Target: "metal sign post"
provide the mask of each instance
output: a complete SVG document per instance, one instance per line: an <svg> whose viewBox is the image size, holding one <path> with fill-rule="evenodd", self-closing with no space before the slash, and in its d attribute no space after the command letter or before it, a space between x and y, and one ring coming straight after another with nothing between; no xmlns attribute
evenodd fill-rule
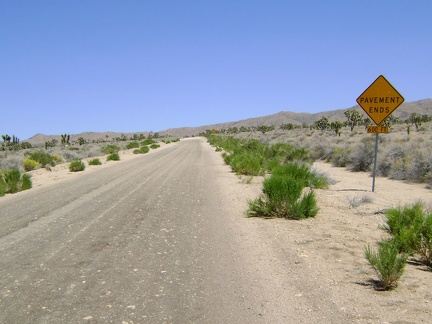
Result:
<svg viewBox="0 0 432 324"><path fill-rule="evenodd" d="M390 114L405 101L402 96L387 80L382 74L357 98L356 101L369 117L375 122L376 126L368 126L368 133L376 133L375 144L375 148L373 172L372 192L374 192L375 186L376 169L378 145L378 133L388 133L388 127L381 125Z"/></svg>

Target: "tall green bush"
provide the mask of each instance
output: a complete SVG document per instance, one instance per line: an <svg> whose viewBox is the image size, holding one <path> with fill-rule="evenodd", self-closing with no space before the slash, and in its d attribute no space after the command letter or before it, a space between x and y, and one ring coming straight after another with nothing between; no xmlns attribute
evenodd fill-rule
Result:
<svg viewBox="0 0 432 324"><path fill-rule="evenodd" d="M24 170L27 171L31 171L37 169L39 166L39 162L36 161L28 158L26 160L25 158L23 162Z"/></svg>
<svg viewBox="0 0 432 324"><path fill-rule="evenodd" d="M0 181L0 195L7 193L17 193L17 192L30 189L32 187L31 176L27 174L23 174L17 169L12 169L3 173L3 174L0 178L2 178Z"/></svg>
<svg viewBox="0 0 432 324"><path fill-rule="evenodd" d="M316 216L318 209L314 193L313 191L303 192L305 187L301 181L298 181L294 178L281 175L272 175L272 176L264 180L262 194L259 198L249 201L249 209L247 212L248 216L269 217L279 217L291 219L301 219Z"/></svg>
<svg viewBox="0 0 432 324"><path fill-rule="evenodd" d="M419 256L419 261L432 268L432 213L429 211L425 211L422 203L420 202L414 203L416 204L390 209L386 211L386 224L384 227L388 233L392 236L395 243L398 247L399 251Z"/></svg>
<svg viewBox="0 0 432 324"><path fill-rule="evenodd" d="M380 285L382 289L387 290L394 288L402 275L403 274L407 258L406 254L399 254L398 247L392 240L387 240L380 243L377 251L373 251L371 247L367 246L365 249L365 257L376 272L380 280Z"/></svg>
<svg viewBox="0 0 432 324"><path fill-rule="evenodd" d="M69 171L71 172L75 172L84 171L85 169L85 164L80 160L75 160L71 162L69 166Z"/></svg>

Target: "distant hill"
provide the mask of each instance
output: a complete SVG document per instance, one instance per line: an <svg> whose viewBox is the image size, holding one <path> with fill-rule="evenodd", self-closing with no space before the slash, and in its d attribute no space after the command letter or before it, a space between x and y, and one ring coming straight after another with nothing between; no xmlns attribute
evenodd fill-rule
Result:
<svg viewBox="0 0 432 324"><path fill-rule="evenodd" d="M207 130L216 129L216 130L234 127L238 128L242 126L246 127L259 126L265 125L278 127L282 124L286 124L291 123L295 125L311 124L325 116L330 122L338 120L341 121L345 121L346 119L344 112L349 109L356 109L366 117L367 115L360 106L356 105L349 108L329 111L311 114L312 113L299 113L284 111L270 115L231 122L221 123L208 125L197 127L189 127L168 129L164 131L159 132L160 135L168 135L182 137L196 135ZM412 113L432 115L432 99L426 99L417 101L404 103L399 107L396 110L393 115L402 119L405 119Z"/></svg>
<svg viewBox="0 0 432 324"><path fill-rule="evenodd" d="M157 132L162 136L184 137L189 136L194 136L211 129L227 129L233 127L241 128L241 126L248 127L265 125L278 127L282 124L286 124L291 123L295 125L311 124L325 116L330 121L345 121L344 112L349 109L357 109L366 117L362 108L357 105L349 108L329 111L311 114L312 113L299 113L284 111L275 114L236 121L193 127L172 128ZM405 119L412 113L432 115L432 99L424 99L422 100L403 103L393 114L401 119ZM119 137L123 134L129 137L135 134L143 134L146 136L150 133L146 130L145 132L127 133L103 132L88 132L71 135L71 141L75 140L81 136L87 140L110 139ZM60 141L60 134L56 135L51 135L37 134L26 141L34 145L38 144L42 144L55 138Z"/></svg>

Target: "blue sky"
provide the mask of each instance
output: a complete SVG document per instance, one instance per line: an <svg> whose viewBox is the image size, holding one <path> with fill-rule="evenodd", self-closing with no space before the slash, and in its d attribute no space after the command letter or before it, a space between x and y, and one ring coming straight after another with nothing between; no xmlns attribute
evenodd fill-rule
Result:
<svg viewBox="0 0 432 324"><path fill-rule="evenodd" d="M0 0L0 134L15 135L24 140L38 133L51 134L112 131L127 132L161 131L169 128L204 125L262 116L284 111L305 112L311 113L353 107L357 98L382 73L409 102L432 97L432 29L430 19L432 0L361 0L262 1L190 0L50 0Z"/></svg>

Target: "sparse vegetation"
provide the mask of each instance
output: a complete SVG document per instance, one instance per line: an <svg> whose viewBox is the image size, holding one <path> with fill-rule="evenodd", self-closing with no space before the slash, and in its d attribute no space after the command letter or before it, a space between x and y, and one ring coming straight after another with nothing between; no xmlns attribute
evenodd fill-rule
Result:
<svg viewBox="0 0 432 324"><path fill-rule="evenodd" d="M119 161L120 159L120 157L118 153L113 153L109 155L108 154L107 161Z"/></svg>
<svg viewBox="0 0 432 324"><path fill-rule="evenodd" d="M102 165L102 163L99 158L95 158L88 161L89 165Z"/></svg>
<svg viewBox="0 0 432 324"><path fill-rule="evenodd" d="M75 172L84 171L85 169L85 164L80 160L74 160L76 161L72 161L69 166L69 171L71 172Z"/></svg>
<svg viewBox="0 0 432 324"><path fill-rule="evenodd" d="M119 152L121 148L118 146L111 144L102 147L102 152L105 154L110 154L117 153Z"/></svg>
<svg viewBox="0 0 432 324"><path fill-rule="evenodd" d="M139 148L140 146L141 145L137 142L131 142L127 144L126 147L128 149Z"/></svg>
<svg viewBox="0 0 432 324"><path fill-rule="evenodd" d="M385 225L382 227L390 235L389 239L381 241L377 252L373 252L369 245L365 249L365 257L378 274L380 281L380 287L385 290L394 288L397 282L403 273L408 254L418 259L416 260L432 269L432 213L425 211L422 203L418 202L412 205L390 209L386 211Z"/></svg>
<svg viewBox="0 0 432 324"><path fill-rule="evenodd" d="M133 151L134 154L144 154L149 152L150 150L150 148L148 146L144 145L145 146L141 146L140 148Z"/></svg>
<svg viewBox="0 0 432 324"><path fill-rule="evenodd" d="M264 175L269 171L272 175L264 180L263 185L262 195L256 199L249 201L249 208L246 215L253 217L280 217L292 219L299 219L316 216L318 209L313 188L322 188L327 186L327 181L324 177L314 174L307 163L307 151L303 149L297 149L288 144L279 143L271 145L262 143L256 140L240 140L232 137L210 136L209 141L216 149L223 148L222 156L226 164L229 164L234 172L239 175L253 176Z"/></svg>
<svg viewBox="0 0 432 324"><path fill-rule="evenodd" d="M47 152L41 151L42 150L38 150L28 154L29 159L34 160L32 161L37 161L40 165L42 167L47 166L45 165L55 166L55 163L56 164L52 155Z"/></svg>

